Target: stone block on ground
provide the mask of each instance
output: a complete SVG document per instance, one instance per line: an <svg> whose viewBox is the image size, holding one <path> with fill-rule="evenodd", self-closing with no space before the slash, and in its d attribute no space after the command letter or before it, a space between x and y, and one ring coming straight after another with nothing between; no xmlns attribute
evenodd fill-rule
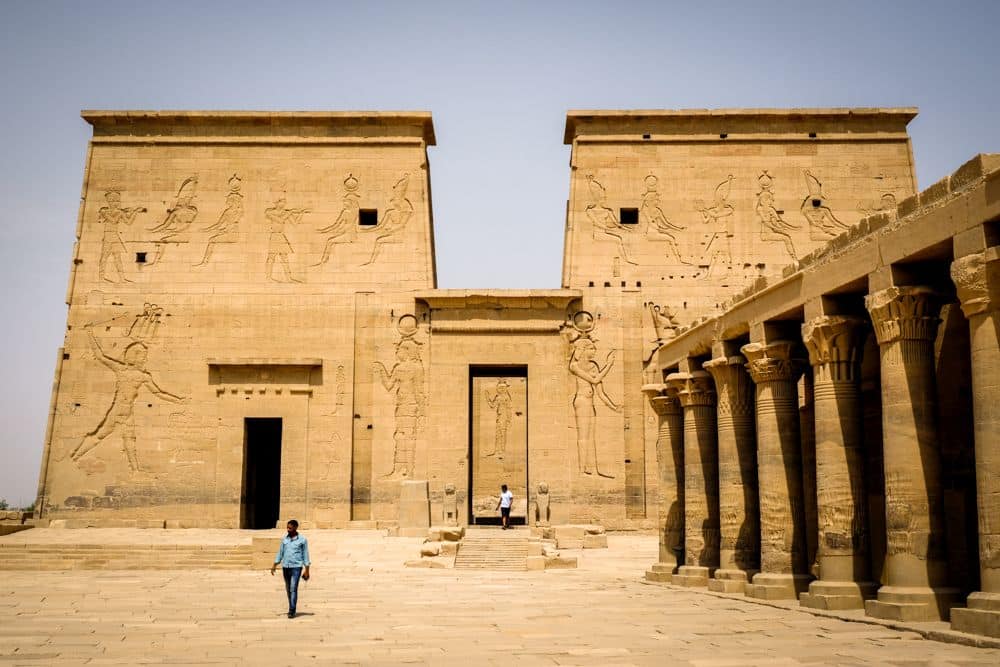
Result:
<svg viewBox="0 0 1000 667"><path fill-rule="evenodd" d="M553 556L551 557L545 557L545 569L575 569L578 565L578 559L575 557Z"/></svg>
<svg viewBox="0 0 1000 667"><path fill-rule="evenodd" d="M165 521L161 519L141 519L136 521L136 527L142 529L164 529L165 525Z"/></svg>
<svg viewBox="0 0 1000 667"><path fill-rule="evenodd" d="M429 542L431 543L426 543L421 546L420 553L422 557L431 557L441 555L441 542Z"/></svg>
<svg viewBox="0 0 1000 667"><path fill-rule="evenodd" d="M588 533L583 536L582 545L584 549L601 548L607 548L608 546L607 535L603 533L599 534Z"/></svg>
<svg viewBox="0 0 1000 667"><path fill-rule="evenodd" d="M448 555L453 556L457 554L459 542L446 541L440 543L440 551L441 555Z"/></svg>
<svg viewBox="0 0 1000 667"><path fill-rule="evenodd" d="M403 564L407 567L423 568L442 569L446 569L446 564L438 560L430 559L421 559L419 560L413 560L407 561Z"/></svg>
<svg viewBox="0 0 1000 667"><path fill-rule="evenodd" d="M546 559L542 556L528 556L526 559L526 569L530 571L543 571L546 567Z"/></svg>

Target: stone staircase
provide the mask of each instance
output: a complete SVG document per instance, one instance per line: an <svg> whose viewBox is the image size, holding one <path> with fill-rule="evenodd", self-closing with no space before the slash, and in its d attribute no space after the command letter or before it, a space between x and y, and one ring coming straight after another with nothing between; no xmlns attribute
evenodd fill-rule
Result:
<svg viewBox="0 0 1000 667"><path fill-rule="evenodd" d="M471 528L466 533L459 546L454 565L455 569L480 570L527 571L527 560L529 553L530 532L526 529L513 529L505 531L498 529L479 529Z"/></svg>
<svg viewBox="0 0 1000 667"><path fill-rule="evenodd" d="M144 544L48 544L0 543L0 570L165 570L218 569L231 570L250 569L253 552L252 545Z"/></svg>

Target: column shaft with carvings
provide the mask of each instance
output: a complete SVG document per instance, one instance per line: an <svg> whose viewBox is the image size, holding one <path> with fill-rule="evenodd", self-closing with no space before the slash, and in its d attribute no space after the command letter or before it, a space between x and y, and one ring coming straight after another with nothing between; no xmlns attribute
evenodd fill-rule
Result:
<svg viewBox="0 0 1000 667"><path fill-rule="evenodd" d="M707 583L710 590L722 592L744 592L748 581L759 569L760 556L759 541L757 466L754 415L754 386L745 368L746 359L739 355L718 357L702 365L714 378L717 397L717 424L720 524L720 562L714 578Z"/></svg>
<svg viewBox="0 0 1000 667"><path fill-rule="evenodd" d="M810 583L809 592L800 596L803 606L822 609L842 609L863 608L865 600L875 596L875 587L871 580L866 495L865 491L862 408L860 402L860 378L861 358L867 332L867 322L859 318L829 316L816 318L802 325L802 333L814 374L813 392L815 420L819 580Z"/></svg>
<svg viewBox="0 0 1000 667"><path fill-rule="evenodd" d="M956 286L963 311L969 323L970 337L978 514L980 566L980 591L969 595L966 609L953 608L951 618L953 630L1000 637L1000 247L992 247L983 252L963 257L952 263L951 276Z"/></svg>
<svg viewBox="0 0 1000 667"><path fill-rule="evenodd" d="M935 410L934 342L939 322L940 298L931 289L919 287L891 287L866 296L866 301L880 349L887 543L885 579L876 599L865 601L866 614L873 617L909 621L946 620L949 608L957 601L957 590L946 588L947 572L940 459Z"/></svg>
<svg viewBox="0 0 1000 667"><path fill-rule="evenodd" d="M796 345L790 341L774 341L770 343L751 343L740 348L748 360L747 367L756 386L757 455L760 494L761 556L760 572L754 576L746 591L749 596L767 599L796 599L807 587L810 577L807 572L804 506L802 500L802 477L797 380L802 368L802 361L792 357Z"/></svg>
<svg viewBox="0 0 1000 667"><path fill-rule="evenodd" d="M715 397L710 376L706 371L696 371L689 373L675 373L667 376L667 383L676 390L684 412L684 524L685 528L684 549L684 563L672 579L672 584L684 586L705 586L719 564L719 520L716 428L715 419Z"/></svg>
<svg viewBox="0 0 1000 667"><path fill-rule="evenodd" d="M656 447L659 478L659 515L658 519L659 551L658 561L644 574L647 580L669 583L676 572L683 549L684 537L684 489L683 412L676 394L663 384L643 385L643 389L658 419L658 432Z"/></svg>

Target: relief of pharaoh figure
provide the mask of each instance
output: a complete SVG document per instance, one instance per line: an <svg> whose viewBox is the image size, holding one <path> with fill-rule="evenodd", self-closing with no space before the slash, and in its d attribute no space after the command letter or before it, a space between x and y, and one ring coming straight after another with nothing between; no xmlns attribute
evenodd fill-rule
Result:
<svg viewBox="0 0 1000 667"><path fill-rule="evenodd" d="M286 207L286 199L282 197L276 201L274 206L265 210L265 215L268 221L269 233L268 250L266 260L266 275L268 279L277 282L284 282L274 276L274 264L276 260L280 262L283 268L288 282L302 283L303 281L295 277L291 270L288 259L288 255L294 252L284 232L286 225L299 223L308 209L290 209Z"/></svg>
<svg viewBox="0 0 1000 667"><path fill-rule="evenodd" d="M220 215L219 220L202 231L213 232L208 241L203 258L196 266L202 266L207 265L211 258L215 245L222 243L236 243L239 239L239 226L242 221L244 213L243 196L240 192L242 182L238 175L234 174L228 181L229 191L226 198L226 207Z"/></svg>
<svg viewBox="0 0 1000 667"><path fill-rule="evenodd" d="M765 241L780 241L784 243L785 249L792 260L798 260L790 233L800 227L784 220L775 206L775 195L773 189L773 179L765 169L757 179L761 188L756 197L755 211L761 224L761 239Z"/></svg>
<svg viewBox="0 0 1000 667"><path fill-rule="evenodd" d="M509 390L510 386L506 378L499 378L493 396L487 390L486 395L487 404L495 411L495 437L493 451L485 456L497 455L502 459L505 453L508 437L509 428L512 420L512 411L513 401Z"/></svg>
<svg viewBox="0 0 1000 667"><path fill-rule="evenodd" d="M393 186L389 204L380 222L372 228L362 231L375 233L375 239L371 257L362 266L373 264L385 244L399 241L397 237L413 214L414 208L411 202L406 197L410 175L406 172L401 179Z"/></svg>
<svg viewBox="0 0 1000 667"><path fill-rule="evenodd" d="M615 351L611 349L605 357L603 364L596 361L597 347L591 336L593 321L591 314L581 312L574 316L573 326L578 334L570 345L572 350L568 368L576 381L576 390L572 401L577 431L578 454L583 474L591 475L595 473L601 477L613 479L613 475L601 471L597 453L596 418L595 394L608 407L617 413L623 409L609 397L603 385L603 380L613 367Z"/></svg>
<svg viewBox="0 0 1000 667"><path fill-rule="evenodd" d="M642 197L639 212L639 219L649 234L655 231L659 238L666 241L668 246L667 256L676 256L678 262L684 264L692 264L681 256L676 237L673 232L685 230L686 227L675 225L668 220L661 207L660 196L657 190L658 180L655 175L650 174L644 180L646 190Z"/></svg>
<svg viewBox="0 0 1000 667"><path fill-rule="evenodd" d="M121 226L131 226L137 214L147 212L145 207L121 208L121 193L117 190L110 190L105 193L106 205L98 211L98 221L103 226L102 247L99 262L99 274L102 279L109 282L133 282L124 276L122 255L128 252L121 234ZM109 261L114 265L118 277L112 278L107 271L107 265Z"/></svg>
<svg viewBox="0 0 1000 667"><path fill-rule="evenodd" d="M115 387L112 402L101 422L89 432L71 454L72 461L76 462L113 433L120 431L122 446L132 472L139 472L140 466L136 449L134 406L140 390L144 387L156 396L171 403L181 403L185 399L161 388L146 367L148 349L144 342L132 342L125 348L122 359L117 359L105 353L93 332L92 325L86 326L91 346L98 361L115 373Z"/></svg>
<svg viewBox="0 0 1000 667"><path fill-rule="evenodd" d="M163 221L148 230L158 235L156 240L157 250L155 257L149 264L154 264L162 259L166 245L170 243L183 243L188 241L187 232L197 217L198 209L194 203L198 180L195 175L184 180L179 188L174 204L168 208Z"/></svg>
<svg viewBox="0 0 1000 667"><path fill-rule="evenodd" d="M600 240L599 234L615 241L621 256L627 263L635 265L638 264L630 258L625 242L625 234L633 232L630 228L621 224L614 212L606 203L606 191L603 185L596 180L591 174L586 177L589 186L590 198L585 210L587 216L594 225L594 240Z"/></svg>
<svg viewBox="0 0 1000 667"><path fill-rule="evenodd" d="M709 266L706 277L712 274L716 266L721 263L730 271L733 263L732 240L735 236L734 219L735 208L729 199L732 183L734 176L728 175L726 179L717 185L714 192L714 199L711 206L707 206L697 201L698 209L702 216L704 224L711 226L711 232L702 254L702 262L707 261Z"/></svg>
<svg viewBox="0 0 1000 667"><path fill-rule="evenodd" d="M425 414L424 370L419 348L420 344L411 337L416 333L416 319L411 315L405 315L400 320L398 327L404 338L396 345L396 363L388 370L382 362L374 362L373 367L386 391L395 394L394 454L392 470L384 478L412 478L414 467L417 439Z"/></svg>
<svg viewBox="0 0 1000 667"><path fill-rule="evenodd" d="M359 181L351 173L343 181L345 190L343 197L342 209L335 221L330 225L316 230L320 233L327 235L326 241L321 259L314 267L320 266L330 261L335 244L342 243L348 243L354 240L355 232L359 223L360 205Z"/></svg>
<svg viewBox="0 0 1000 667"><path fill-rule="evenodd" d="M849 228L850 226L838 220L828 205L822 190L822 183L809 170L805 170L803 174L807 185L808 193L802 202L800 209L802 214L810 224L810 239L815 240L827 240L836 236Z"/></svg>

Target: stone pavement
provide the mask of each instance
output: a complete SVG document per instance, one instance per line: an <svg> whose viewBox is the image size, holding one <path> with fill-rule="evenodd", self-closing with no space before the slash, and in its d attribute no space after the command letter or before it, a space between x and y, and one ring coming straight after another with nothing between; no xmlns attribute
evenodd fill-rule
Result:
<svg viewBox="0 0 1000 667"><path fill-rule="evenodd" d="M916 634L688 591L640 583L644 569L656 559L656 536L610 535L609 549L579 551L580 569L542 572L486 572L403 568L402 563L418 552L419 538L389 538L365 531L310 531L314 578L302 586L299 618L286 619L281 578L262 572L106 572L4 573L0 589L0 664L300 664L314 660L325 664L542 665L790 665L809 664L868 665L1000 665L1000 649L979 649L925 640Z"/></svg>

